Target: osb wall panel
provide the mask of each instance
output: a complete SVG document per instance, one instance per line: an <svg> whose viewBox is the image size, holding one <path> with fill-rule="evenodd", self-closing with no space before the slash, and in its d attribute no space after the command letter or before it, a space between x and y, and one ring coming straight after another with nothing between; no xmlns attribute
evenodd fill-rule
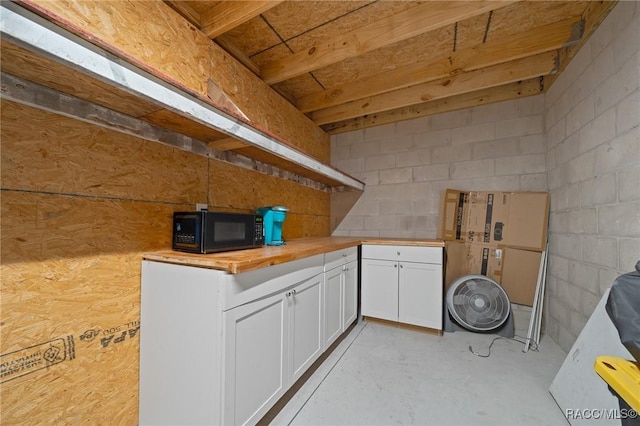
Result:
<svg viewBox="0 0 640 426"><path fill-rule="evenodd" d="M66 25L90 33L93 39L115 48L132 58L160 72L198 94L206 97L208 77L213 80L254 124L281 138L286 142L325 162L329 162L329 136L309 119L218 46L212 42L162 1L122 2L88 1L76 2L41 0L25 1Z"/></svg>
<svg viewBox="0 0 640 426"><path fill-rule="evenodd" d="M108 130L66 117L2 100L0 104L3 123L1 128L2 146L2 187L6 188L69 194L116 197L195 204L206 202L206 158Z"/></svg>
<svg viewBox="0 0 640 426"><path fill-rule="evenodd" d="M2 136L1 260L0 389L2 424L137 424L137 414L140 263L144 251L170 247L171 215L174 210L189 208L196 202L206 199L206 160L162 145L149 143L66 118L2 101ZM186 178L181 168L190 163L199 166Z"/></svg>
<svg viewBox="0 0 640 426"><path fill-rule="evenodd" d="M53 259L78 257L135 251L153 250L170 246L172 212L179 209L194 208L189 204L156 203L73 196L54 194L23 192L16 192L2 188L2 264L46 261ZM6 296L3 292L3 303Z"/></svg>
<svg viewBox="0 0 640 426"><path fill-rule="evenodd" d="M1 424L137 424L137 414L140 263L143 251L169 247L171 227L169 221L174 206L156 203L132 202L4 191L2 195L2 266L0 270L2 282L1 371Z"/></svg>
<svg viewBox="0 0 640 426"><path fill-rule="evenodd" d="M283 226L283 236L287 239L307 237L330 236L330 219L329 215L330 199L330 193L303 186L275 177L244 169L211 159L210 169L209 200L209 209L233 210L251 212L257 207L281 205L290 208Z"/></svg>
<svg viewBox="0 0 640 426"><path fill-rule="evenodd" d="M255 123L260 127L282 138L285 142L326 163L330 162L330 147L329 136L318 126L298 110L288 101L275 92L219 47L214 44L211 50L212 58L211 78L218 86L223 88L237 106Z"/></svg>
<svg viewBox="0 0 640 426"><path fill-rule="evenodd" d="M293 210L285 228L285 237L328 235L328 194L273 177L109 131L70 119L8 102L2 102L0 236L0 311L0 423L4 425L75 424L103 424L136 425L138 416L138 386L140 295L140 264L143 252L170 248L172 211L192 209L197 202L216 200L216 206L229 210L250 211L263 204L285 204Z"/></svg>
<svg viewBox="0 0 640 426"><path fill-rule="evenodd" d="M143 251L169 247L171 230L170 221L172 210L188 207L182 204L172 205L150 202L116 200L7 191L2 191L2 253L1 346L1 424L137 424L138 352L140 263Z"/></svg>
<svg viewBox="0 0 640 426"><path fill-rule="evenodd" d="M128 2L107 2L98 0L78 1L71 2L60 0L31 0L24 3L35 5L71 24L72 28L92 34L96 41L102 41L141 61L201 95L206 95L208 71L211 65L209 56L210 42L205 36L160 1Z"/></svg>

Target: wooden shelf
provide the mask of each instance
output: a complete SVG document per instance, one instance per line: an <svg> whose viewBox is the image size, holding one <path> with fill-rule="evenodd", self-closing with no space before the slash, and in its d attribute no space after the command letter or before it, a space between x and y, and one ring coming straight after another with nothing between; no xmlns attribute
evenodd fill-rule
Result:
<svg viewBox="0 0 640 426"><path fill-rule="evenodd" d="M73 117L149 140L165 143L205 156L216 157L217 150L207 142L232 138L247 146L239 149L239 154L279 168L330 187L363 190L364 183L303 152L258 126L219 108L211 101L174 82L170 85L160 73L149 72L86 41L13 3L3 2L1 9L3 90L2 98Z"/></svg>

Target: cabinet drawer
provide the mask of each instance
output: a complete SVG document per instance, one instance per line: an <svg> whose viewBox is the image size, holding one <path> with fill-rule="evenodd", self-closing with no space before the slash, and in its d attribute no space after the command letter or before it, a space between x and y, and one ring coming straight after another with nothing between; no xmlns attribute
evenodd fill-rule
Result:
<svg viewBox="0 0 640 426"><path fill-rule="evenodd" d="M442 247L401 246L383 245L362 245L362 258L399 261L438 264L442 264Z"/></svg>
<svg viewBox="0 0 640 426"><path fill-rule="evenodd" d="M343 249L330 252L324 254L324 271L328 271L337 267L342 266L349 262L357 260L357 247L351 247L349 248Z"/></svg>

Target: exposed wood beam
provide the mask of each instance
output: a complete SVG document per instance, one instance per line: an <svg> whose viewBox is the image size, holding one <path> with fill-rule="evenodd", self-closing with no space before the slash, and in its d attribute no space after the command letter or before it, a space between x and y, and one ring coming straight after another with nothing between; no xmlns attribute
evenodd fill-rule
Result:
<svg viewBox="0 0 640 426"><path fill-rule="evenodd" d="M260 72L258 65L252 60L242 51L236 45L228 36L223 34L223 35L217 37L213 40L228 53L241 63L254 74L258 77Z"/></svg>
<svg viewBox="0 0 640 426"><path fill-rule="evenodd" d="M501 64L414 86L375 96L313 112L310 118L319 125L420 103L425 101L438 99L517 81L550 74L557 69L557 52L548 52L542 54L513 61L509 63Z"/></svg>
<svg viewBox="0 0 640 426"><path fill-rule="evenodd" d="M172 0L164 0L167 5L168 5L182 16L192 24L198 28L200 28L201 24L201 17L199 13L191 7L188 3L184 1Z"/></svg>
<svg viewBox="0 0 640 426"><path fill-rule="evenodd" d="M392 16L372 23L320 43L286 57L267 64L262 67L260 73L264 81L270 84L274 84L364 53L449 25L483 13L513 4L512 0L498 1L477 0L471 1L427 2Z"/></svg>
<svg viewBox="0 0 640 426"><path fill-rule="evenodd" d="M241 63L255 75L259 76L260 71L258 66L242 51L237 46L229 37L224 34L215 37L214 42L224 49L228 53ZM166 5L167 4L192 24L202 31L202 18L200 14L190 6L187 2L175 0L165 0Z"/></svg>
<svg viewBox="0 0 640 426"><path fill-rule="evenodd" d="M584 35L578 43L568 46L560 51L559 58L559 72L545 79L545 92L552 85L578 51L582 48L591 35L618 2L618 0L613 1L607 1L589 2L587 7L583 13L582 17L584 24L583 31Z"/></svg>
<svg viewBox="0 0 640 426"><path fill-rule="evenodd" d="M283 1L255 1L223 1L219 2L207 11L201 18L201 29L208 37L213 39L230 30L244 23L277 5Z"/></svg>
<svg viewBox="0 0 640 426"><path fill-rule="evenodd" d="M431 101L379 113L332 123L323 126L324 130L331 134L338 134L397 122L406 120L410 120L446 112L476 107L493 103L542 94L542 86L539 77L523 81L453 96L448 98Z"/></svg>
<svg viewBox="0 0 640 426"><path fill-rule="evenodd" d="M408 67L375 75L370 78L360 80L307 95L298 99L295 105L303 112L315 111L369 96L375 95L434 80L490 66L557 49L578 42L582 34L576 27L583 28L583 22L579 17L575 17L531 30L514 34L497 41L481 44L430 60L412 65Z"/></svg>

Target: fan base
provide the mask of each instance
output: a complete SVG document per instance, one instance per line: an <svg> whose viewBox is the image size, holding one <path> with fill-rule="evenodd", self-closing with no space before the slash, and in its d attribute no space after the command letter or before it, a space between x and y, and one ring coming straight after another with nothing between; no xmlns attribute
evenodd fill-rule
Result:
<svg viewBox="0 0 640 426"><path fill-rule="evenodd" d="M508 316L504 323L499 327L493 330L487 331L470 330L458 324L451 316L448 309L447 303L445 301L444 312L444 326L443 328L445 332L465 331L469 332L489 334L496 334L508 338L513 338L515 334L515 327L513 319L513 314L511 309Z"/></svg>

